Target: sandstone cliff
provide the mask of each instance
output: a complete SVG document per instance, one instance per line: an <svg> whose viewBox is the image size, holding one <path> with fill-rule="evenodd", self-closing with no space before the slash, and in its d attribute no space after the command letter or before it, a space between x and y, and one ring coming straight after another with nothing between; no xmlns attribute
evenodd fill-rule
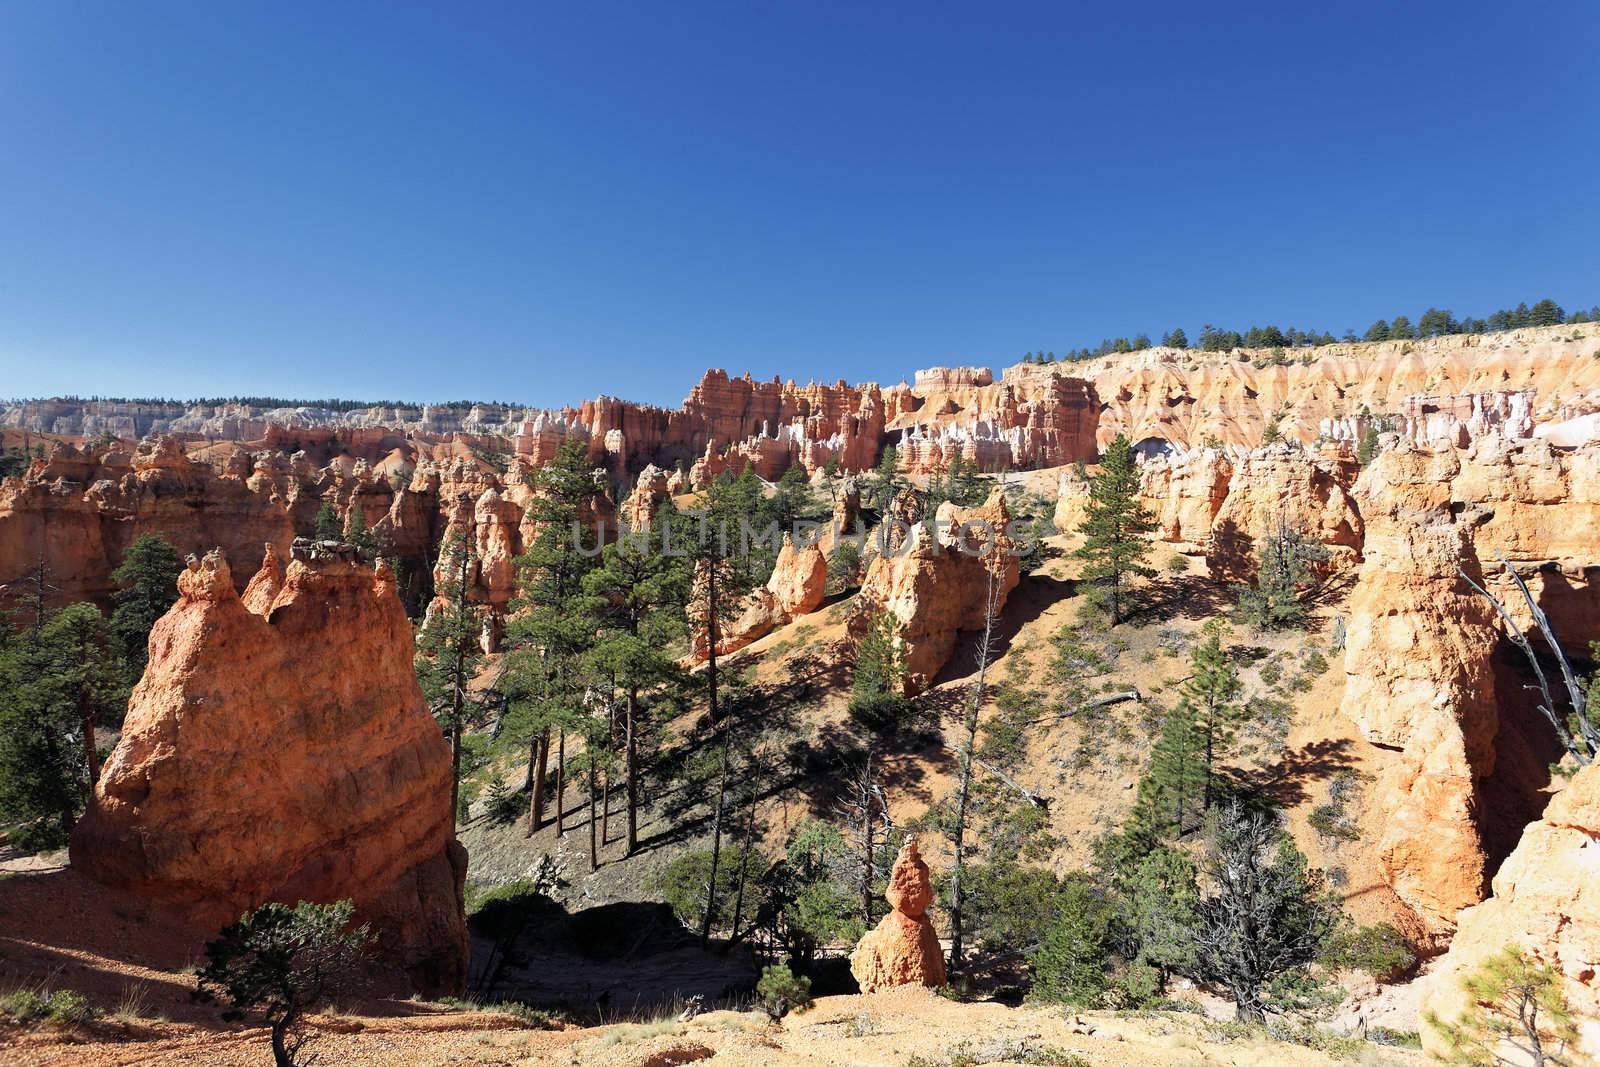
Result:
<svg viewBox="0 0 1600 1067"><path fill-rule="evenodd" d="M1520 946L1530 958L1558 973L1567 1003L1579 1020L1583 1038L1581 1052L1600 1058L1600 765L1581 770L1548 807L1542 819L1530 826L1494 878L1491 898L1459 915L1457 934L1436 969L1422 981L1421 1007L1451 1021L1468 1005L1459 981L1511 943ZM1424 1047L1439 1052L1437 1034L1424 1029Z"/></svg>
<svg viewBox="0 0 1600 1067"><path fill-rule="evenodd" d="M149 668L133 693L122 738L103 770L92 805L72 834L71 863L91 878L137 895L190 904L219 922L266 901L355 899L359 917L373 923L383 955L406 969L419 991L458 992L465 978L468 953L462 895L467 856L454 837L448 747L427 709L413 674L411 630L386 569L329 559L293 559L269 602L276 566L264 567L247 595L257 614L241 601L224 557L215 550L180 576L180 599L151 632Z"/></svg>

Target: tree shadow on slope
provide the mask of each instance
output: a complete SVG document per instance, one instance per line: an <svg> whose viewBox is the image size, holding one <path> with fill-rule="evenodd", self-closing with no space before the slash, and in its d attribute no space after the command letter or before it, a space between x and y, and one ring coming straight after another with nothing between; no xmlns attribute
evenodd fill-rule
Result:
<svg viewBox="0 0 1600 1067"><path fill-rule="evenodd" d="M1277 806L1284 808L1300 805L1312 798L1312 786L1356 765L1353 742L1346 738L1315 740L1295 749L1286 750L1276 763L1239 775L1242 784L1268 798Z"/></svg>

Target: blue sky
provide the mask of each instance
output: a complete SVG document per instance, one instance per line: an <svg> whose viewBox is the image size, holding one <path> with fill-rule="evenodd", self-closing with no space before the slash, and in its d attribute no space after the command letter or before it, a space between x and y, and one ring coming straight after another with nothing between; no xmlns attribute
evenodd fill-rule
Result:
<svg viewBox="0 0 1600 1067"><path fill-rule="evenodd" d="M556 405L603 393L676 404L708 365L769 377L897 381L921 365L1009 363L1030 349L1063 350L1111 335L1269 322L1339 331L1435 304L1472 314L1548 295L1569 307L1600 302L1600 12L1590 0L1516 3L699 3L293 3L7 0L0 8L0 394L260 394L445 400L465 397Z"/></svg>

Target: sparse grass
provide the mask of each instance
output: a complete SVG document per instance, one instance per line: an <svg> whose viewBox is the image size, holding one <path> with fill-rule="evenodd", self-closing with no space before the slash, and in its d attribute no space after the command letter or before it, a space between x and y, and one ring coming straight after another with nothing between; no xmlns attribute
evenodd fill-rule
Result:
<svg viewBox="0 0 1600 1067"><path fill-rule="evenodd" d="M964 1041L947 1049L937 1057L913 1056L906 1062L906 1067L977 1067L980 1063L1007 1062L1046 1067L1092 1067L1091 1061L1081 1055L1058 1047L1021 1041L990 1039L982 1041Z"/></svg>
<svg viewBox="0 0 1600 1067"><path fill-rule="evenodd" d="M470 999L454 997L442 997L437 1002L457 1010L507 1015L517 1019L531 1028L548 1029L555 1020L555 1016L550 1013L516 1001L501 1001L485 1003Z"/></svg>
<svg viewBox="0 0 1600 1067"><path fill-rule="evenodd" d="M149 1010L149 986L143 982L134 982L123 985L117 1008L111 1017L116 1021L127 1024L143 1021L166 1022L166 1016L158 1012L154 1013Z"/></svg>
<svg viewBox="0 0 1600 1067"><path fill-rule="evenodd" d="M1416 1031L1407 1031L1395 1030L1380 1026L1369 1029L1367 1037L1368 1041L1378 1045L1421 1050L1422 1046L1420 1034Z"/></svg>
<svg viewBox="0 0 1600 1067"><path fill-rule="evenodd" d="M682 1026L674 1020L661 1020L656 1022L638 1023L622 1023L611 1026L599 1039L601 1047L632 1044L664 1036L679 1036L683 1031Z"/></svg>
<svg viewBox="0 0 1600 1067"><path fill-rule="evenodd" d="M846 1022L843 1029L844 1037L849 1038L859 1038L871 1035L880 1031L877 1022L870 1014L862 1012Z"/></svg>

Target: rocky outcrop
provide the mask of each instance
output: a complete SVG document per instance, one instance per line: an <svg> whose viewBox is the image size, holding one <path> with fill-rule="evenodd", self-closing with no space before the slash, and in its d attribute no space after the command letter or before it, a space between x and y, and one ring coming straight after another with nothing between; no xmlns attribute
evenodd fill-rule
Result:
<svg viewBox="0 0 1600 1067"><path fill-rule="evenodd" d="M815 611L826 597L827 561L819 542L809 541L798 547L790 535L785 534L773 571L765 585L755 591L746 610L734 621L721 628L717 649L719 656L735 652L800 616ZM694 658L702 662L708 658L703 628L696 628Z"/></svg>
<svg viewBox="0 0 1600 1067"><path fill-rule="evenodd" d="M873 930L864 935L850 958L851 970L863 994L912 985L939 987L946 981L946 968L941 947L926 911L933 901L928 867L920 857L914 837L908 837L901 849L891 872L885 895L892 909Z"/></svg>
<svg viewBox="0 0 1600 1067"><path fill-rule="evenodd" d="M1099 399L1090 385L1080 378L1056 374L1021 385L1014 383L991 384L986 373L969 381L918 378L916 393L921 402L914 412L901 416L896 425L905 429L899 447L901 468L913 474L947 470L956 457L970 468L991 471L1057 466L1096 457L1095 433L1099 417Z"/></svg>
<svg viewBox="0 0 1600 1067"><path fill-rule="evenodd" d="M296 533L293 517L303 486L216 472L211 466L191 462L177 440L162 438L147 441L134 453L121 443L80 450L68 444L56 444L47 460L37 461L24 477L0 484L0 584L14 580L44 561L61 600L105 599L115 587L110 575L135 537L148 533L163 537L182 553L197 552L219 545L245 563L239 577L241 583L250 576L266 542L288 544Z"/></svg>
<svg viewBox="0 0 1600 1067"><path fill-rule="evenodd" d="M276 595L266 601L270 578L251 584L251 609L241 600L223 555L216 551L191 562L179 579L180 598L151 632L149 668L133 692L120 742L106 763L90 807L71 837L71 864L91 878L135 895L191 905L196 916L222 922L264 902L355 900L359 918L373 924L382 954L404 968L421 992L459 992L468 964L462 889L467 859L453 832L449 749L423 701L412 667L412 634L388 570L327 557L315 548L289 564Z"/></svg>
<svg viewBox="0 0 1600 1067"><path fill-rule="evenodd" d="M966 509L946 501L936 512L936 534L928 522L916 522L903 544L889 546L872 560L849 625L853 633L862 634L882 611L894 616L904 649L907 693L915 693L927 687L950 657L960 633L983 629L992 597L997 615L1020 579L1019 560L1008 528L1012 518L998 486L983 505Z"/></svg>
<svg viewBox="0 0 1600 1067"><path fill-rule="evenodd" d="M648 527L659 510L671 499L670 473L652 464L640 472L634 491L625 501L621 510L622 519L630 530L638 531Z"/></svg>
<svg viewBox="0 0 1600 1067"><path fill-rule="evenodd" d="M1213 519L1207 557L1212 576L1244 582L1255 576L1261 548L1283 523L1325 547L1328 559L1316 565L1323 576L1354 568L1361 561L1364 527L1357 505L1332 471L1298 446L1279 444L1251 451L1235 458L1224 498ZM1215 491L1216 470L1202 463L1194 473L1200 477L1193 495Z"/></svg>
<svg viewBox="0 0 1600 1067"><path fill-rule="evenodd" d="M1567 1003L1580 1023L1582 1053L1600 1059L1600 764L1581 769L1562 792L1550 802L1541 820L1529 826L1494 878L1491 898L1459 915L1456 937L1434 970L1422 980L1421 1008L1447 1020L1454 1020L1469 1003L1460 981L1510 944L1519 946L1532 960L1558 974ZM1443 1054L1437 1034L1424 1027L1424 1048Z"/></svg>
<svg viewBox="0 0 1600 1067"><path fill-rule="evenodd" d="M1454 930L1457 911L1483 899L1486 856L1481 828L1480 783L1494 771L1498 718L1490 660L1499 636L1491 607L1471 589L1460 573L1484 581L1466 528L1435 514L1430 525L1422 514L1403 513L1375 522L1366 541L1366 556L1349 602L1343 711L1372 743L1400 749L1399 757L1378 781L1371 801L1385 814L1383 835L1378 845L1380 869L1395 895L1414 915L1412 932L1424 949L1440 949Z"/></svg>

